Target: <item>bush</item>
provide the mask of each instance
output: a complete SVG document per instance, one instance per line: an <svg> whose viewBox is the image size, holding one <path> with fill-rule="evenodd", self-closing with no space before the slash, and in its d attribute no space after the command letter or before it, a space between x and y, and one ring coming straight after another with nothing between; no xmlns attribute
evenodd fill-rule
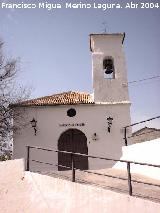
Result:
<svg viewBox="0 0 160 213"><path fill-rule="evenodd" d="M12 155L9 151L8 153L2 154L0 157L0 161L12 160L11 159Z"/></svg>

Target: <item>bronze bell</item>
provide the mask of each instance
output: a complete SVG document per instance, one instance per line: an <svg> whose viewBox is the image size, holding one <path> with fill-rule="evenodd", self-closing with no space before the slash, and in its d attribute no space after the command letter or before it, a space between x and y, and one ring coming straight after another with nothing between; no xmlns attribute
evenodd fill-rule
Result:
<svg viewBox="0 0 160 213"><path fill-rule="evenodd" d="M105 74L110 74L114 72L114 68L113 61L110 59L106 59L105 61L104 59L103 65L105 70Z"/></svg>
<svg viewBox="0 0 160 213"><path fill-rule="evenodd" d="M113 73L113 69L111 69L107 67L105 71L105 74L109 74Z"/></svg>

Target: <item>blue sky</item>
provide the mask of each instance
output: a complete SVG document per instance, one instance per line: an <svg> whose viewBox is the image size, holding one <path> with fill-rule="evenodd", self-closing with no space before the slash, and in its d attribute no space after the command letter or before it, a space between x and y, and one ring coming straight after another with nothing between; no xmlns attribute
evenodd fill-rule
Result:
<svg viewBox="0 0 160 213"><path fill-rule="evenodd" d="M102 33L104 28L103 22L107 23L107 33L123 32L127 33L124 45L128 75L128 81L137 80L154 76L160 75L160 29L159 25L160 21L160 9L112 9L104 11L100 9L67 9L63 8L50 11L43 9L30 9L25 10L21 9L0 9L0 37L5 41L6 51L7 55L21 58L21 70L18 81L24 85L28 85L33 87L32 98L43 96L70 90L92 92L91 63L91 55L89 47L89 33ZM160 78L155 80L134 84L130 84L129 88L131 103L132 101L131 112L132 122L141 120L160 115ZM65 4L66 1L61 0L57 1L50 0L48 3L58 3ZM105 1L95 1L96 3L119 2L122 1ZM160 128L160 119L153 123L155 126ZM24 0L23 3L36 2L43 2L43 0L39 1ZM22 1L11 1L1 1L2 2L14 3ZM83 3L93 3L93 1L83 1ZM124 4L131 1L123 1ZM79 1L67 1L70 2L81 2ZM148 2L157 2L153 0Z"/></svg>

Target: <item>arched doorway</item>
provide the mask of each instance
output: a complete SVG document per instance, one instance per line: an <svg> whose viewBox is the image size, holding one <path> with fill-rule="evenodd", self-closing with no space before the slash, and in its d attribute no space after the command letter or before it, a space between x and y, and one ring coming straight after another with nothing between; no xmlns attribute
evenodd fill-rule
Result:
<svg viewBox="0 0 160 213"><path fill-rule="evenodd" d="M58 141L58 150L61 151L65 151L79 153L88 155L87 139L85 135L82 131L75 129L70 129L61 134L61 135ZM61 171L67 170L71 169L72 164L71 161L71 154L65 153L58 153L58 170ZM88 157L84 156L74 155L74 158L75 168L83 170L87 170L88 168ZM66 166L70 168L63 168ZM64 167L60 167L63 166L64 166Z"/></svg>

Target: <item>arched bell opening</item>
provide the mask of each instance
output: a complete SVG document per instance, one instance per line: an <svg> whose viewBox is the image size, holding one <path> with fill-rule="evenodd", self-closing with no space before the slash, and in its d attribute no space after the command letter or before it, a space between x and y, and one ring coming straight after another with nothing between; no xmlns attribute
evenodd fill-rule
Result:
<svg viewBox="0 0 160 213"><path fill-rule="evenodd" d="M61 134L59 139L58 142L58 150L61 151L66 151L75 153L79 153L88 155L88 152L87 139L84 133L81 131L77 129L69 129ZM69 153L63 153L59 152L58 155L58 170L61 171L67 170L71 170L72 166L72 161L71 154ZM76 155L74 155L74 162L75 168L83 170L87 170L88 168L88 157L84 156Z"/></svg>
<svg viewBox="0 0 160 213"><path fill-rule="evenodd" d="M114 62L112 57L106 57L108 58L104 58L103 63L104 78L111 79L115 78L115 73Z"/></svg>

